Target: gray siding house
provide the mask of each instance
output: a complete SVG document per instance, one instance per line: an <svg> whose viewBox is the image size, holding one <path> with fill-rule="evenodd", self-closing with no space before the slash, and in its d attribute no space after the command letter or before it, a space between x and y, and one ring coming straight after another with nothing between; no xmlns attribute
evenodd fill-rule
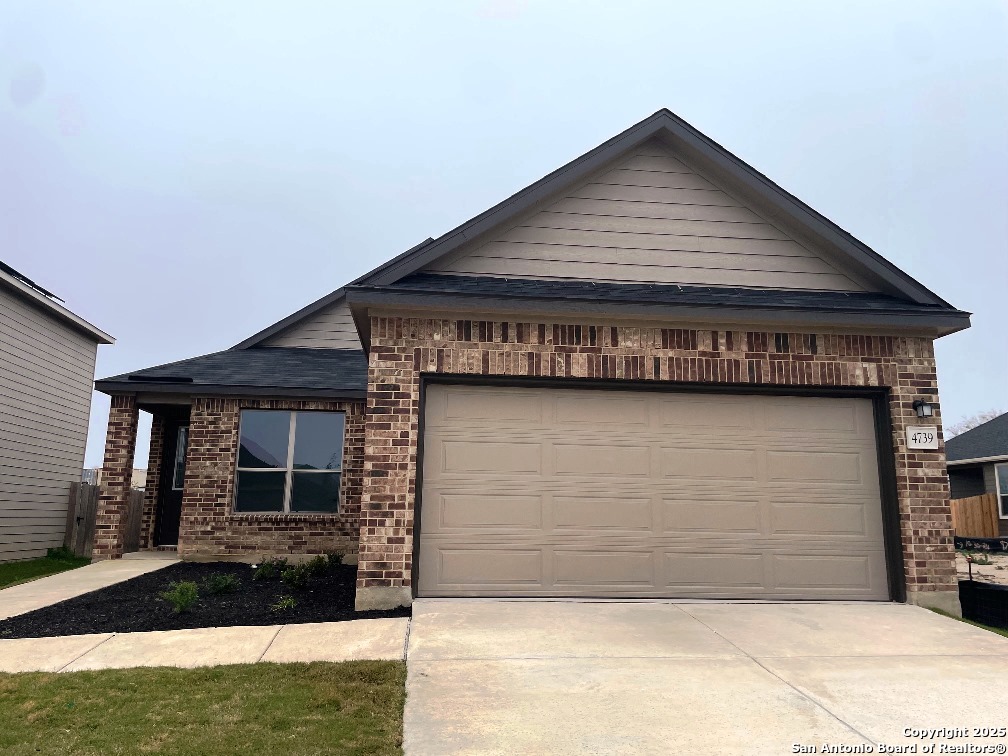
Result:
<svg viewBox="0 0 1008 756"><path fill-rule="evenodd" d="M999 531L1002 536L1008 535L1008 412L946 441L947 461L951 498L956 499L994 493L998 498Z"/></svg>
<svg viewBox="0 0 1008 756"><path fill-rule="evenodd" d="M58 546L63 542L70 484L80 479L87 437L97 345L114 343L111 337L63 307L58 298L4 264L0 262L0 562L42 556L48 548Z"/></svg>

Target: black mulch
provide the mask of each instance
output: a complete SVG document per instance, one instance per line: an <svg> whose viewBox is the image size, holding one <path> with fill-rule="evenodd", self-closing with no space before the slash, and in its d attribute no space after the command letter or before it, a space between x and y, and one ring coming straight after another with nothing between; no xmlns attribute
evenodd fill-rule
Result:
<svg viewBox="0 0 1008 756"><path fill-rule="evenodd" d="M194 563L183 562L28 613L0 621L0 638L43 637L93 633L149 631L226 626L293 624L409 616L410 609L358 612L354 610L356 566L333 566L311 578L307 586L300 590L292 588L277 577L254 581L251 565L231 562ZM174 581L194 581L199 587L199 601L187 611L177 614L169 602L158 596ZM209 576L223 573L235 575L241 582L234 593L211 594L203 588L203 581ZM269 608L285 596L292 596L297 603L293 609L274 611Z"/></svg>

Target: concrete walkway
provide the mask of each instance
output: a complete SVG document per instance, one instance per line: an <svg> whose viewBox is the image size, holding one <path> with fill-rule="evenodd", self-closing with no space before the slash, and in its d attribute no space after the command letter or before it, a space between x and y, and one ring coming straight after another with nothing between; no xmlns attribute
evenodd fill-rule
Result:
<svg viewBox="0 0 1008 756"><path fill-rule="evenodd" d="M515 753L585 754L748 754L823 753L823 744L854 746L865 743L903 746L933 742L905 736L905 728L1008 726L1000 691L1008 674L1008 639L917 607L884 603L836 604L612 603L420 600L414 603L407 658L408 674L403 744L406 754ZM1005 745L1008 738L968 736L937 740L948 744ZM795 744L815 746L816 750L795 751Z"/></svg>
<svg viewBox="0 0 1008 756"><path fill-rule="evenodd" d="M118 668L165 666L191 668L203 666L265 662L345 661L359 659L404 659L409 618L391 618L308 624L211 628L150 632L95 634L46 638L0 639L0 672L24 672L35 671L64 672Z"/></svg>
<svg viewBox="0 0 1008 756"><path fill-rule="evenodd" d="M31 611L130 579L149 572L163 568L178 561L173 552L137 552L122 559L102 561L0 590L0 620Z"/></svg>

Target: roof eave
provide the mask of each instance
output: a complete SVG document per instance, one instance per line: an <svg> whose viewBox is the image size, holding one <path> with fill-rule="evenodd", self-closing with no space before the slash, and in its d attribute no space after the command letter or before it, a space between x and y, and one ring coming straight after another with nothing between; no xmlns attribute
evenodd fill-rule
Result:
<svg viewBox="0 0 1008 756"><path fill-rule="evenodd" d="M37 307L74 330L92 339L98 344L110 345L115 343L115 339L111 336L66 308L50 299L7 273L0 271L0 282L8 287L15 295Z"/></svg>
<svg viewBox="0 0 1008 756"><path fill-rule="evenodd" d="M584 315L663 320L756 324L797 323L813 326L856 326L918 332L936 338L969 328L970 314L954 310L931 313L874 312L807 309L788 307L681 304L651 304L599 299L568 299L490 296L467 293L440 293L395 291L370 287L346 287L346 297L365 349L370 345L368 314L369 309L390 307L463 312L490 312L509 314L580 316Z"/></svg>
<svg viewBox="0 0 1008 756"><path fill-rule="evenodd" d="M993 463L997 462L1008 461L1008 454L997 455L959 460L947 460L946 463L948 467L975 464Z"/></svg>
<svg viewBox="0 0 1008 756"><path fill-rule="evenodd" d="M360 400L366 397L366 389L331 389L303 388L286 386L280 387L216 384L209 384L145 381L98 380L94 383L95 390L108 395L147 393L174 394L194 396L232 396L301 397Z"/></svg>

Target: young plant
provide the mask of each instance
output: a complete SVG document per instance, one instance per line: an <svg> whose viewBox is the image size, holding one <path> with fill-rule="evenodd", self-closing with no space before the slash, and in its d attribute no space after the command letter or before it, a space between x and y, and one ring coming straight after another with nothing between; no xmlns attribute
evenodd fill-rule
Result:
<svg viewBox="0 0 1008 756"><path fill-rule="evenodd" d="M196 583L191 581L179 581L170 583L168 589L160 594L161 598L171 603L176 613L180 613L186 611L192 607L198 599L198 589Z"/></svg>
<svg viewBox="0 0 1008 756"><path fill-rule="evenodd" d="M283 596L270 606L272 612L277 613L292 610L296 607L296 599L292 596Z"/></svg>
<svg viewBox="0 0 1008 756"><path fill-rule="evenodd" d="M288 567L281 572L281 579L291 587L298 590L304 589L308 585L313 573L313 569L310 563L306 562L295 566Z"/></svg>
<svg viewBox="0 0 1008 756"><path fill-rule="evenodd" d="M256 566L253 575L253 580L265 580L277 577L287 566L287 560L284 558L272 557L270 558L264 558L260 564Z"/></svg>
<svg viewBox="0 0 1008 756"><path fill-rule="evenodd" d="M309 571L312 575L320 575L325 573L329 567L329 563L325 555L317 555L307 562L305 563Z"/></svg>
<svg viewBox="0 0 1008 756"><path fill-rule="evenodd" d="M226 572L222 574L213 574L204 579L203 584L203 588L207 593L216 594L231 593L237 591L241 581L234 575Z"/></svg>

